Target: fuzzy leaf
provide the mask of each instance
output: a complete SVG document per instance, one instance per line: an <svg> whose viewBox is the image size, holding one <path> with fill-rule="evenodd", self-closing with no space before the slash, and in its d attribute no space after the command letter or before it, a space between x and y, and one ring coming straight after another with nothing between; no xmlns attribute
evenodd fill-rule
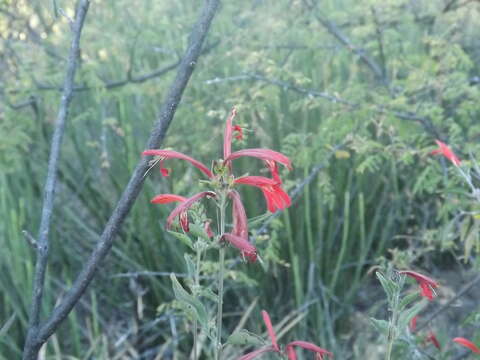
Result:
<svg viewBox="0 0 480 360"><path fill-rule="evenodd" d="M173 231L168 231L168 233L172 235L186 245L191 249L194 250L192 241L188 235L181 233Z"/></svg>
<svg viewBox="0 0 480 360"><path fill-rule="evenodd" d="M177 280L176 276L172 273L170 276L172 283L174 293L177 300L188 307L188 308L192 310L192 314L199 322L201 324L206 327L208 324L208 318L206 310L203 304L197 299L188 293Z"/></svg>
<svg viewBox="0 0 480 360"><path fill-rule="evenodd" d="M226 343L228 344L235 345L239 345L243 346L247 345L254 346L261 346L265 345L265 341L259 336L248 331L243 329L240 330L235 332L229 336Z"/></svg>

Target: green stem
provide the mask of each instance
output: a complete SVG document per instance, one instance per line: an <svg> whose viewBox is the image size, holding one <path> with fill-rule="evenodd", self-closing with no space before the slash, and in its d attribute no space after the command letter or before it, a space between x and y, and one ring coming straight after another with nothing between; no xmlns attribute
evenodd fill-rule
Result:
<svg viewBox="0 0 480 360"><path fill-rule="evenodd" d="M198 292L199 286L200 267L201 261L201 248L200 250L198 246L196 248L196 264L195 275L194 284L195 292ZM196 318L194 321L194 330L193 337L194 335L194 340L193 359L196 360L198 359L197 349L198 347L198 322ZM199 240L201 239L197 239L197 244Z"/></svg>
<svg viewBox="0 0 480 360"><path fill-rule="evenodd" d="M219 260L218 283L218 298L217 321L217 329L215 349L215 360L221 360L222 345L221 341L222 329L223 303L224 284L225 266L225 249L221 243L219 251ZM222 195L220 203L220 236L225 232L225 221L226 199L226 195Z"/></svg>

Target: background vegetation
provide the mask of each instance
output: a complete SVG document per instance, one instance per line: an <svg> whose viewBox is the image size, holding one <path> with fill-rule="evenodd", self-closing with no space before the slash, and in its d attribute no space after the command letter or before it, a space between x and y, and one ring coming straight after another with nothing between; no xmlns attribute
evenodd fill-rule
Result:
<svg viewBox="0 0 480 360"><path fill-rule="evenodd" d="M480 77L480 5L477 1L435 0L422 2L406 0L325 0L318 3L296 0L255 0L246 2L224 1L164 145L205 160L219 157L224 120L232 105L238 105L240 123L248 128L245 146L276 148L291 157L295 167L286 184L291 191L314 171L320 171L300 192L295 205L270 223L267 233L257 234L264 221L265 204L256 191L245 190L248 215L258 217L252 228L264 264L233 264L225 305L231 330L236 326L245 309L252 304L246 328L263 332L258 310L267 308L275 322L297 324L284 336L297 336L317 342L334 352L338 359L360 359L365 353L375 357L377 335L364 331L368 315L382 308L382 294L366 271L389 258L397 268L416 268L442 281L441 299L449 299L468 277L468 270L477 265L479 219L473 215L478 207L446 161L429 155L437 138L447 141L463 159L480 154L479 89ZM82 37L81 64L64 143L48 273L45 313L51 309L71 282L95 242L142 152L145 141L201 4L196 1L93 1ZM74 14L71 0L44 1L4 0L0 8L0 359L19 359L25 332L35 256L21 231L35 235L38 226L49 147L70 38L67 18ZM152 172L112 251L85 298L43 351L51 359L185 358L190 346L188 326L168 304L173 298L168 272L184 273L183 246L163 231L169 208L151 206L148 199L160 192L190 194L198 179L195 170L179 162L168 161L173 173L168 179ZM465 297L462 315L449 311L433 323L445 343L454 334L473 334L472 328L459 329L445 320L455 318L459 326L476 307Z"/></svg>

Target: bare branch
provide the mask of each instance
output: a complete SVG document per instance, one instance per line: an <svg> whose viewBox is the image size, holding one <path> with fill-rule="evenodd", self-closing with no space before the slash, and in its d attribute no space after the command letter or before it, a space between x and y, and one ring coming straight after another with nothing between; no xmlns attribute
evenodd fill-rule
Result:
<svg viewBox="0 0 480 360"><path fill-rule="evenodd" d="M218 78L205 81L206 84L212 84L231 81L248 80L255 80L263 82L303 95L314 98L315 97L322 98L334 103L344 105L352 110L358 109L364 106L370 106L372 111L379 113L392 115L400 119L417 122L423 127L425 131L437 139L444 141L445 139L434 126L429 118L418 115L412 112L405 112L399 111L375 104L362 105L358 103L354 103L338 96L322 91L299 87L294 84L280 80L268 78L262 75L253 73L247 73L236 76L229 77L224 79Z"/></svg>
<svg viewBox="0 0 480 360"><path fill-rule="evenodd" d="M139 193L143 184L145 172L148 168L149 159L142 158L133 173L124 191L103 231L101 238L71 287L45 322L39 326L38 334L34 339L34 348L28 357L24 355L24 360L35 360L39 349L56 330L80 299L96 273L100 264L112 247L113 242ZM219 4L219 0L205 0L205 4L197 22L193 27L190 37L189 45L183 58L180 63L176 76L169 90L145 148L157 148L162 143L182 96L200 55L203 44Z"/></svg>
<svg viewBox="0 0 480 360"><path fill-rule="evenodd" d="M345 34L337 27L335 23L331 21L321 14L321 12L316 8L316 4L309 4L307 0L304 0L304 2L309 8L312 12L315 18L340 42L349 50L354 54L359 57L362 62L371 70L377 79L381 80L387 88L389 82L381 66L362 48L355 46Z"/></svg>
<svg viewBox="0 0 480 360"><path fill-rule="evenodd" d="M49 233L53 209L58 165L62 140L64 132L66 119L68 115L68 109L72 98L74 78L78 64L78 59L80 48L80 38L84 22L89 6L89 0L81 0L78 5L72 30L73 34L71 46L68 59L67 68L63 91L52 140L46 180L44 191L44 195L38 239L36 243L37 254L31 305L29 319L27 338L25 343L23 359L36 359L39 347L36 340L38 336L38 331L43 295L46 269L48 260L49 246Z"/></svg>

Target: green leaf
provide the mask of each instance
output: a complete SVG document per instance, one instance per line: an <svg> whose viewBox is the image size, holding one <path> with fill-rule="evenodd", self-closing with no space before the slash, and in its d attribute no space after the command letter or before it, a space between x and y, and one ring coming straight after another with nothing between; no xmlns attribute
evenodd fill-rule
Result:
<svg viewBox="0 0 480 360"><path fill-rule="evenodd" d="M394 282L393 281L386 278L381 273L377 271L376 275L380 282L384 290L387 295L389 300L392 299L396 291L396 286Z"/></svg>
<svg viewBox="0 0 480 360"><path fill-rule="evenodd" d="M246 345L257 346L261 346L265 345L265 341L259 336L244 329L237 331L230 335L226 342L227 344L234 345L240 345L244 346Z"/></svg>
<svg viewBox="0 0 480 360"><path fill-rule="evenodd" d="M207 234L203 227L197 224L192 223L192 224L189 225L189 232L194 236L198 238L200 238L207 241L210 241L210 239Z"/></svg>
<svg viewBox="0 0 480 360"><path fill-rule="evenodd" d="M398 324L400 329L405 329L409 324L413 318L417 315L427 306L428 302L428 300L424 299L423 300L416 304L410 308L404 311L400 314Z"/></svg>
<svg viewBox="0 0 480 360"><path fill-rule="evenodd" d="M185 253L184 256L184 257L186 264L188 276L193 282L195 278L196 269L196 266L192 258L189 254Z"/></svg>
<svg viewBox="0 0 480 360"><path fill-rule="evenodd" d="M172 231L168 231L168 233L172 235L179 240L189 247L190 249L194 250L192 241L189 236L185 234Z"/></svg>
<svg viewBox="0 0 480 360"><path fill-rule="evenodd" d="M417 292L412 293L405 296L400 302L399 306L399 310L400 312L402 311L415 300L419 298L420 294L419 296L418 290Z"/></svg>
<svg viewBox="0 0 480 360"><path fill-rule="evenodd" d="M387 337L389 332L389 326L390 326L388 321L376 319L374 318L370 318L370 320L373 326L383 335Z"/></svg>
<svg viewBox="0 0 480 360"><path fill-rule="evenodd" d="M176 276L172 273L170 276L172 283L174 293L177 300L183 304L188 306L188 308L192 310L192 314L199 322L201 324L206 328L208 324L208 319L207 312L203 304L199 300L188 293L177 280Z"/></svg>

